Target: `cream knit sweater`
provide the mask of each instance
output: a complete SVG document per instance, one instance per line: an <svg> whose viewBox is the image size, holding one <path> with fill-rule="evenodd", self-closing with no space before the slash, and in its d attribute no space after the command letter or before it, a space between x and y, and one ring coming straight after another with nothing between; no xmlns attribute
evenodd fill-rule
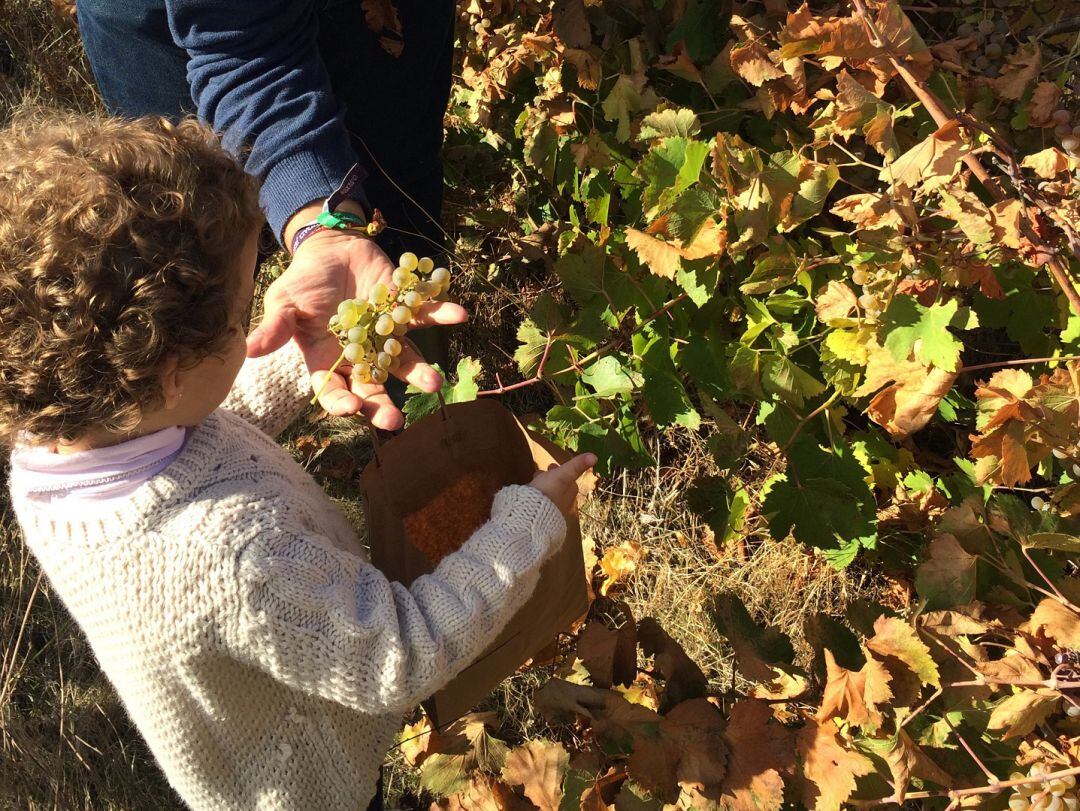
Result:
<svg viewBox="0 0 1080 811"><path fill-rule="evenodd" d="M309 392L298 352L292 346L245 366L226 403L191 432L181 455L114 512L90 517L20 499L14 505L27 542L56 590L87 636L100 663L176 791L192 809L212 811L272 809L363 811L373 793L379 767L400 726L402 714L448 681L474 658L534 589L540 565L562 541L566 524L554 505L535 488L507 486L496 497L491 520L432 573L407 587L389 581L368 563L355 531L317 484L271 437L297 415Z"/></svg>

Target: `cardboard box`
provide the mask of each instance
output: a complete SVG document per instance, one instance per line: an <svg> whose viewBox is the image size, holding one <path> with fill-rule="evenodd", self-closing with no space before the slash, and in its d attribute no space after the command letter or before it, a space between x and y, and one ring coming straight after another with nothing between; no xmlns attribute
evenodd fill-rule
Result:
<svg viewBox="0 0 1080 811"><path fill-rule="evenodd" d="M389 578L407 584L433 570L443 557L459 548L489 517L495 493L505 485L528 483L537 471L569 459L569 454L528 430L499 402L489 399L444 406L380 446L361 476L367 503L367 523L372 561ZM474 663L423 704L436 727L446 724L471 710L519 667L554 641L588 610L588 597L579 525L576 516L569 519L565 544L543 565L535 592Z"/></svg>

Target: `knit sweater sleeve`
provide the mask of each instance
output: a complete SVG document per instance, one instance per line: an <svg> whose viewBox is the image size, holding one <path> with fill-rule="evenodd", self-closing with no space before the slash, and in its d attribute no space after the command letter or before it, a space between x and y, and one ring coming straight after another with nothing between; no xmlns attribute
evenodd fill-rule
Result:
<svg viewBox="0 0 1080 811"><path fill-rule="evenodd" d="M246 360L221 408L238 415L272 437L277 435L302 413L310 397L310 379L301 353L294 341L290 341L285 346L265 356Z"/></svg>
<svg viewBox="0 0 1080 811"><path fill-rule="evenodd" d="M458 551L446 557L431 574L419 578L409 587L388 580L378 569L357 556L336 548L325 537L279 529L262 533L241 553L238 573L243 601L239 655L293 688L366 713L404 712L438 690L479 655L536 587L540 566L565 539L566 521L548 498L530 486L509 486L496 495L491 518Z"/></svg>

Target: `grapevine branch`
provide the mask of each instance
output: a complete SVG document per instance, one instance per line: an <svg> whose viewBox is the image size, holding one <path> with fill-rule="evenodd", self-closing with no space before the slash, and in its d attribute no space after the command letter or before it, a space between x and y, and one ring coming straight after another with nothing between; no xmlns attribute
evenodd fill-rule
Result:
<svg viewBox="0 0 1080 811"><path fill-rule="evenodd" d="M851 0L853 7L864 25L873 44L881 49L890 64L940 128L951 122L960 123L956 115L951 113L942 101L917 77L905 65L903 59L894 52L891 46L879 33L862 0ZM1033 232L1026 235L1041 254L1047 255L1046 265L1049 272L1068 299L1072 310L1080 316L1080 295L1070 278L1067 266L1037 234ZM970 153L964 156L963 161L996 201L1005 200L1006 196L998 181L992 178L977 156ZM1021 202L1026 213L1028 208Z"/></svg>
<svg viewBox="0 0 1080 811"><path fill-rule="evenodd" d="M682 293L669 301L646 317L627 334L612 339L584 357L573 362L568 366L552 374L551 377L557 377L570 372L579 371L582 367L599 359L612 350L624 345L627 339L638 333L649 323L660 317L688 298L688 293ZM477 396L492 396L531 386L541 381L550 350L554 341L553 337L549 332L543 356L535 374L530 378L508 386L504 385L498 379L499 388L477 392Z"/></svg>
<svg viewBox="0 0 1080 811"><path fill-rule="evenodd" d="M1080 766L1035 776L1006 780L999 780L989 785L944 791L928 791L906 792L901 799L895 794L889 797L865 801L851 800L847 801L854 806L868 808L882 805L899 804L907 800L938 798L948 798L954 801L964 797L982 795L993 795L1017 786L1051 782L1065 777L1080 775Z"/></svg>

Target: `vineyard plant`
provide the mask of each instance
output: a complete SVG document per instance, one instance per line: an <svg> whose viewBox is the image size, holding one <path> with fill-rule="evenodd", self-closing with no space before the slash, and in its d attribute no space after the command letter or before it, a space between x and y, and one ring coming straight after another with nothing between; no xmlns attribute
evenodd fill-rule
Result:
<svg viewBox="0 0 1080 811"><path fill-rule="evenodd" d="M496 396L566 448L596 453L599 482L582 508L595 602L586 619L535 662L524 698L492 703L438 730L419 712L405 726L387 773L391 807L482 811L678 811L879 808L1080 811L1080 79L1080 6L1066 0L847 0L802 5L764 0L459 0L458 57L446 129L448 256L436 255L475 322L457 330L446 402ZM5 504L0 504L0 807L178 808L66 614L18 540ZM801 614L797 627L743 590L708 582L673 612L700 615L723 654L724 669L633 591L652 550L646 538L600 536L588 518L634 481L680 471L669 506L692 516L676 544L754 570L779 555L806 562L811 576L885 585ZM91 110L97 105L66 0L0 0L0 114L26 99ZM308 417L284 441L356 519L357 469L371 453L364 429ZM393 322L352 304L335 324L347 351L376 362L364 371L375 381L395 366ZM358 0L391 53L410 47L391 0ZM410 421L436 409L437 397L415 394L404 407ZM798 600L811 588L803 576L769 586Z"/></svg>
<svg viewBox="0 0 1080 811"><path fill-rule="evenodd" d="M463 66L452 109L457 129L480 141L513 182L489 212L472 212L478 232L498 233L547 282L522 315L513 362L491 368L465 359L447 393L454 399L544 390L543 428L567 446L599 455L601 476L653 465L689 434L706 440L714 465L685 494L718 545L790 537L832 567L886 573L907 595L890 605L856 600L842 616L812 615L801 630L812 656L797 658L791 639L729 592L713 594L705 610L734 653L738 683L717 686L653 618L632 616L617 594L638 550L631 543L609 548L596 569L599 601L551 680L534 697L548 730L514 747L498 739L496 717L478 713L434 732L423 718L403 732L402 750L440 806L452 809L831 809L902 804L931 808L1077 809L1080 768L1080 295L1078 291L1080 115L1074 115L1079 25L1062 4L1001 1L937 7L857 0L841 5L702 0L467 0L460 11ZM750 445L772 452L766 474L747 470Z"/></svg>

